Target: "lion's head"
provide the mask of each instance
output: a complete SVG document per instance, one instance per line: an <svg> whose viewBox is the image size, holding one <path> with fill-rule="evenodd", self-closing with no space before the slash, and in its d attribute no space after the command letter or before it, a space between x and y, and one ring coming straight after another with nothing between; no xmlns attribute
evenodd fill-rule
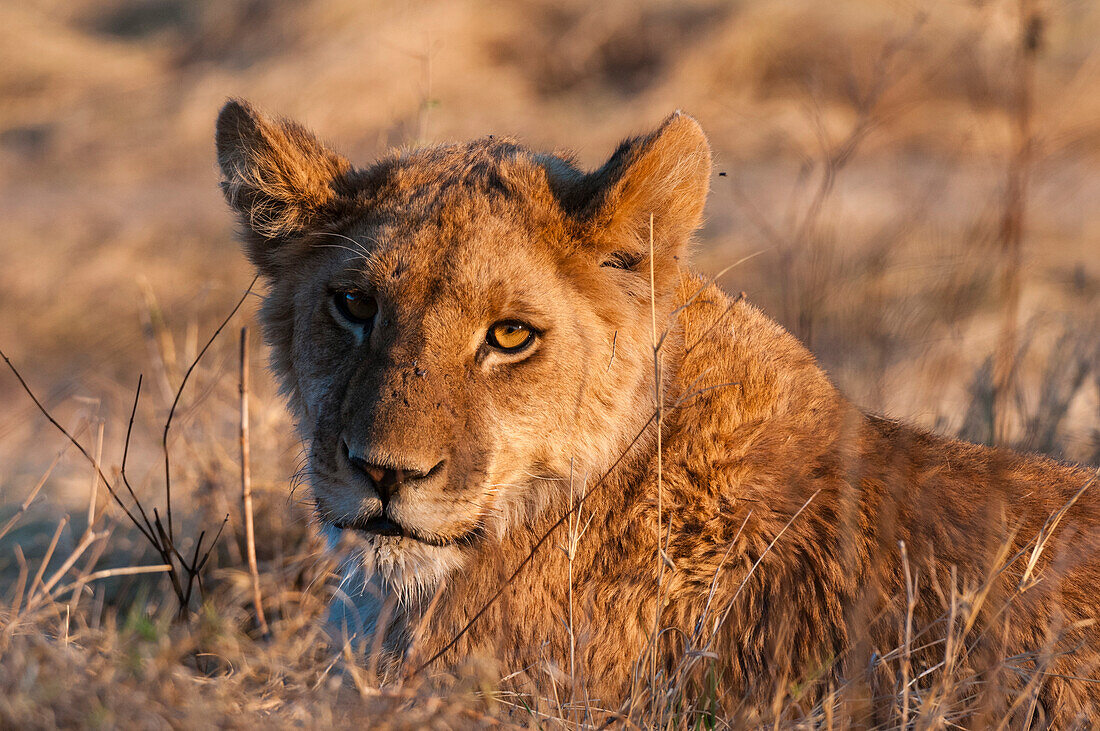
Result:
<svg viewBox="0 0 1100 731"><path fill-rule="evenodd" d="M370 560L399 583L458 566L467 547L503 536L510 528L553 503L568 481L605 470L648 420L653 404L653 315L662 324L672 306L679 258L702 213L710 175L709 147L696 121L677 112L649 135L625 141L601 169L583 174L565 157L532 153L512 140L491 137L464 144L426 147L389 155L369 167L355 168L295 123L266 118L245 103L230 101L217 119L217 148L227 199L240 215L247 252L268 285L262 317L274 364L309 450L308 474L320 522L333 529L356 532Z"/></svg>

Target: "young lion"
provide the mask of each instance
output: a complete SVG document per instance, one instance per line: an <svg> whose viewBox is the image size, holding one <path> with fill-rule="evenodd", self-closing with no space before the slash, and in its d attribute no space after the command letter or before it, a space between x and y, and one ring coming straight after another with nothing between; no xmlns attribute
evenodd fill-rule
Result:
<svg viewBox="0 0 1100 731"><path fill-rule="evenodd" d="M988 713L1039 714L1060 725L1100 719L1100 502L1091 472L1035 457L963 443L861 412L838 392L802 345L743 298L733 299L684 268L685 247L701 219L711 174L709 143L694 119L676 112L650 134L625 141L599 170L583 173L566 157L536 153L502 137L403 151L356 169L296 123L266 118L244 102L230 101L217 121L217 148L227 200L240 215L246 251L269 286L261 314L273 364L309 451L308 475L322 530L355 552L340 620L351 633L372 634L411 671L443 667L475 653L489 654L536 686L545 676L606 709L641 701L653 677L679 683L683 693L711 693L722 708L809 708L829 687L841 693L853 718L888 714L904 678L906 696L936 700L924 668L971 681L940 704L971 702Z"/></svg>

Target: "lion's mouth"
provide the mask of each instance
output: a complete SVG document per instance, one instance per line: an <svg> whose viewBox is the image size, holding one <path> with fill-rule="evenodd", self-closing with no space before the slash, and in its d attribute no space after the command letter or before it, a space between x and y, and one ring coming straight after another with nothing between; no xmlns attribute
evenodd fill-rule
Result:
<svg viewBox="0 0 1100 731"><path fill-rule="evenodd" d="M392 536L396 537L403 536L407 533L402 526L396 522L384 516L380 516L370 519L362 524L353 527L361 532L384 536Z"/></svg>
<svg viewBox="0 0 1100 731"><path fill-rule="evenodd" d="M425 535L415 530L410 529L384 515L379 515L367 519L350 522L332 522L333 527L342 530L352 530L365 535L404 538L428 545L439 547L454 545L467 546L474 542L481 534L481 528L476 528L452 539L433 535Z"/></svg>
<svg viewBox="0 0 1100 731"><path fill-rule="evenodd" d="M399 523L383 515L379 515L363 520L357 520L352 522L334 521L331 525L340 530L352 530L363 534L393 537L405 537L416 538Z"/></svg>

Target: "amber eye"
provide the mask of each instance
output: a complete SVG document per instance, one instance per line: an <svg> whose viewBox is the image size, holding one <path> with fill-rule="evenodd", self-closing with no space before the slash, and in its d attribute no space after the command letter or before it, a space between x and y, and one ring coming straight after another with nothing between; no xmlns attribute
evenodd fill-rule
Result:
<svg viewBox="0 0 1100 731"><path fill-rule="evenodd" d="M334 294L334 299L337 309L346 319L355 324L362 325L371 323L378 311L377 302L374 297L353 291L341 291Z"/></svg>
<svg viewBox="0 0 1100 731"><path fill-rule="evenodd" d="M486 339L490 346L505 352L514 353L526 348L534 339L535 332L528 326L518 321L504 321L492 325L487 332Z"/></svg>

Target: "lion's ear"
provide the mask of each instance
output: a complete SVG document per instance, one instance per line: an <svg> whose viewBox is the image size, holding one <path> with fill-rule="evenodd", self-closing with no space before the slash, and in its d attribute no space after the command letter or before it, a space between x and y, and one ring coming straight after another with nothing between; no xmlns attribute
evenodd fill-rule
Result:
<svg viewBox="0 0 1100 731"><path fill-rule="evenodd" d="M609 266L643 269L647 272L650 250L651 220L655 270L673 271L676 258L682 253L689 237L700 224L709 186L711 155L708 141L699 124L690 116L677 112L669 116L652 134L624 141L603 167L587 176L586 185L591 192L586 207L594 238Z"/></svg>
<svg viewBox="0 0 1100 731"><path fill-rule="evenodd" d="M341 186L352 169L347 160L327 148L305 128L291 121L268 119L245 101L231 100L221 109L216 124L216 141L218 161L224 178L222 185L227 201L238 212L245 227L250 256L260 269L269 272L275 263L276 251L281 241L301 235L317 224L338 199Z"/></svg>

